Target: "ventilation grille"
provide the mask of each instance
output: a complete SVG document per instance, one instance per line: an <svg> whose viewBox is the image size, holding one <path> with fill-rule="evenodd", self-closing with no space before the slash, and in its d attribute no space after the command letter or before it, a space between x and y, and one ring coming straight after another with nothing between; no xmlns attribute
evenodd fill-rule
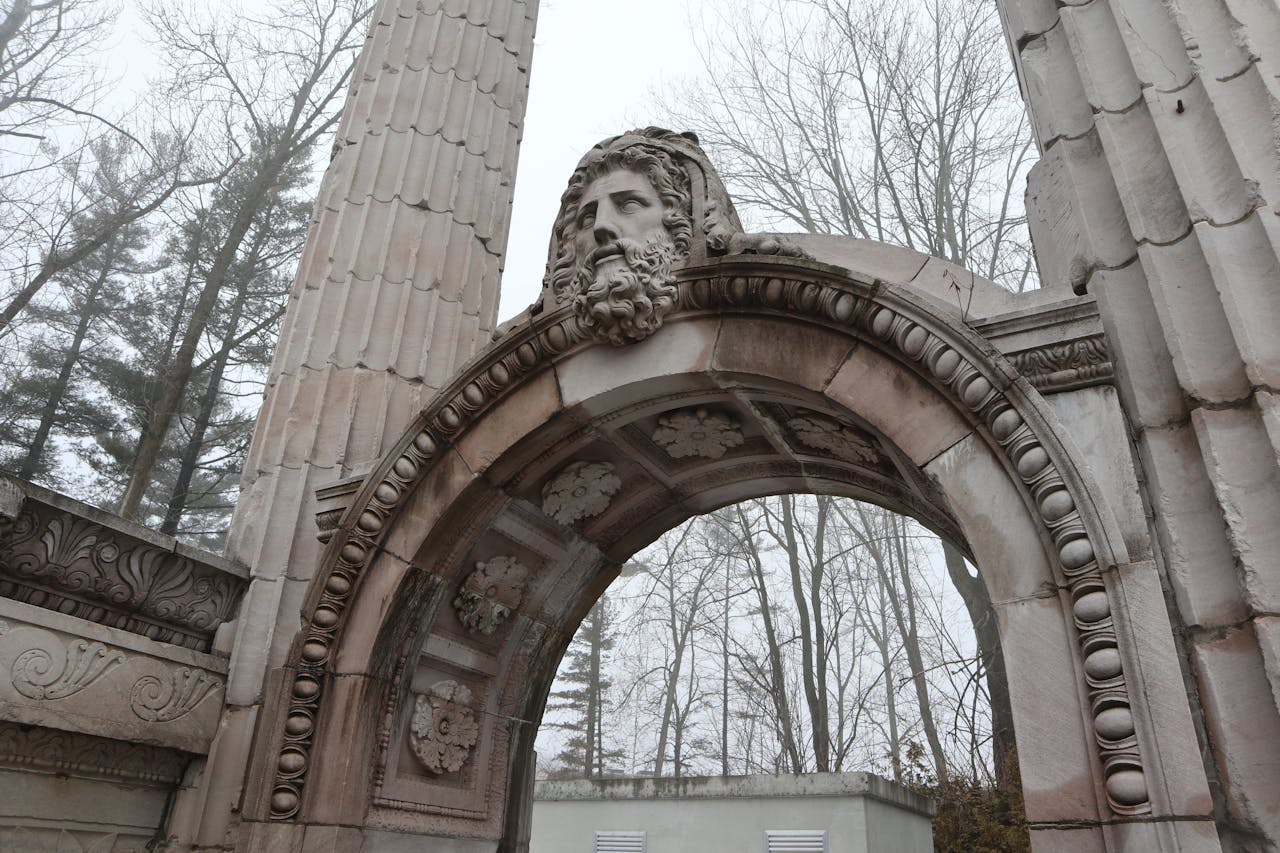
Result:
<svg viewBox="0 0 1280 853"><path fill-rule="evenodd" d="M765 830L766 853L827 853L827 832L823 830Z"/></svg>
<svg viewBox="0 0 1280 853"><path fill-rule="evenodd" d="M646 831L597 831L595 834L594 853L646 853Z"/></svg>

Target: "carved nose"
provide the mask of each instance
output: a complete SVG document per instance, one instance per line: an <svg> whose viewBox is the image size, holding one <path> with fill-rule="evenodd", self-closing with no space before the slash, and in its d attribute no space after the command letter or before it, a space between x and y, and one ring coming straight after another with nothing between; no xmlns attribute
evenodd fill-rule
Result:
<svg viewBox="0 0 1280 853"><path fill-rule="evenodd" d="M594 227L594 236L597 246L603 246L609 243L616 241L618 237L618 232L615 226L611 222L598 220Z"/></svg>

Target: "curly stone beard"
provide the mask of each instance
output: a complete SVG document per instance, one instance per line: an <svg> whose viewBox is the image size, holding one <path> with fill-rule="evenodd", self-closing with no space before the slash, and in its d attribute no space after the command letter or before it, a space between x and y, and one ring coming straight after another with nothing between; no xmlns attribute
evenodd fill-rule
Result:
<svg viewBox="0 0 1280 853"><path fill-rule="evenodd" d="M669 235L663 232L647 243L621 238L612 245L622 248L623 262L610 257L608 272L597 275L595 260L586 258L572 279L570 289L580 324L596 337L616 345L642 340L657 330L666 314L674 307L678 293L670 270L679 252Z"/></svg>

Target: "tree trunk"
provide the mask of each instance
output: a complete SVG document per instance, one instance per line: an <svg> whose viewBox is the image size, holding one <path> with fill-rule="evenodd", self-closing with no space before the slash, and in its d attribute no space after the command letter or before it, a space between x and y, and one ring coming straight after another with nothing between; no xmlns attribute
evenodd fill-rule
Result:
<svg viewBox="0 0 1280 853"><path fill-rule="evenodd" d="M887 512L895 555L889 562L897 562L903 593L900 603L897 596L891 596L894 615L903 638L920 712L921 722L933 759L937 781L941 783L947 779L947 763L938 732L929 695L915 612L916 596L910 575L911 563L901 519Z"/></svg>
<svg viewBox="0 0 1280 853"><path fill-rule="evenodd" d="M602 768L599 764L602 760L600 697L601 648L603 640L603 599L599 599L592 608L589 632L589 678L587 690L586 725L584 755L585 774L587 778L602 776Z"/></svg>
<svg viewBox="0 0 1280 853"><path fill-rule="evenodd" d="M188 501L190 485L197 467L205 436L218 400L222 381L231 352L240 340L236 334L246 303L248 288L266 242L266 229L260 229L254 240L249 258L243 266L244 270L228 320L227 330L220 347L209 365L209 376L189 439L185 448L160 532L175 536Z"/></svg>
<svg viewBox="0 0 1280 853"><path fill-rule="evenodd" d="M163 442L191 378L196 350L241 246L264 199L276 181L287 159L278 150L273 158L265 162L245 203L238 212L209 271L178 350L167 368L161 395L143 433L127 486L120 502L119 514L129 520L136 516L156 465Z"/></svg>
<svg viewBox="0 0 1280 853"><path fill-rule="evenodd" d="M992 758L997 784L1002 786L1007 780L1003 777L1015 746L1011 701L997 622L987 588L981 578L970 576L961 552L950 544L943 541L943 552L948 573L954 586L959 593L971 618L977 642L979 655L985 671L992 721Z"/></svg>
<svg viewBox="0 0 1280 853"><path fill-rule="evenodd" d="M61 369L41 413L41 419L19 471L19 477L30 480L35 475L57 415L70 384L71 377L79 361L80 353L90 324L95 313L97 297L110 275L116 256L116 244L112 243L99 274L94 280L86 297L72 341L64 358Z"/></svg>
<svg viewBox="0 0 1280 853"><path fill-rule="evenodd" d="M762 561L754 540L751 527L739 504L734 508L739 522L740 534L748 554L758 598L768 652L772 685L770 693L777 715L783 750L791 762L790 772L801 773L803 766L796 741L793 724L786 694L785 672L782 664L781 649L773 623Z"/></svg>
<svg viewBox="0 0 1280 853"><path fill-rule="evenodd" d="M812 737L816 769L820 772L828 772L830 768L829 732L825 699L825 643L820 636L822 632L821 607L817 597L820 587L822 570L820 544L811 569L811 590L812 602L806 600L799 543L796 529L793 496L785 495L780 498L784 543L791 575L792 589L799 620L802 662L802 677L803 687L812 723ZM824 534L825 511L820 505L815 541L820 543Z"/></svg>

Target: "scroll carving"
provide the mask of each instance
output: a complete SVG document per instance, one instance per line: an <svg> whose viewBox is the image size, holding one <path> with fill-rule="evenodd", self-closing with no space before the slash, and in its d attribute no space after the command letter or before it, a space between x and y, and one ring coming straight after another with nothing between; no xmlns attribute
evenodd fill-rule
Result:
<svg viewBox="0 0 1280 853"><path fill-rule="evenodd" d="M479 728L474 713L468 704L471 700L471 690L455 681L448 680L435 683L426 693L416 694L410 729L410 740L414 754L426 769L435 774L458 772L465 763L478 739Z"/></svg>
<svg viewBox="0 0 1280 853"><path fill-rule="evenodd" d="M170 722L188 714L207 697L223 684L221 680L200 669L180 667L172 670L163 678L153 675L143 676L135 682L130 694L130 707L136 716L147 722Z"/></svg>
<svg viewBox="0 0 1280 853"><path fill-rule="evenodd" d="M125 660L124 654L99 642L76 640L67 647L62 655L55 655L43 648L32 648L19 654L12 665L11 680L15 689L28 698L39 700L55 700L74 695L94 683L108 671Z"/></svg>

